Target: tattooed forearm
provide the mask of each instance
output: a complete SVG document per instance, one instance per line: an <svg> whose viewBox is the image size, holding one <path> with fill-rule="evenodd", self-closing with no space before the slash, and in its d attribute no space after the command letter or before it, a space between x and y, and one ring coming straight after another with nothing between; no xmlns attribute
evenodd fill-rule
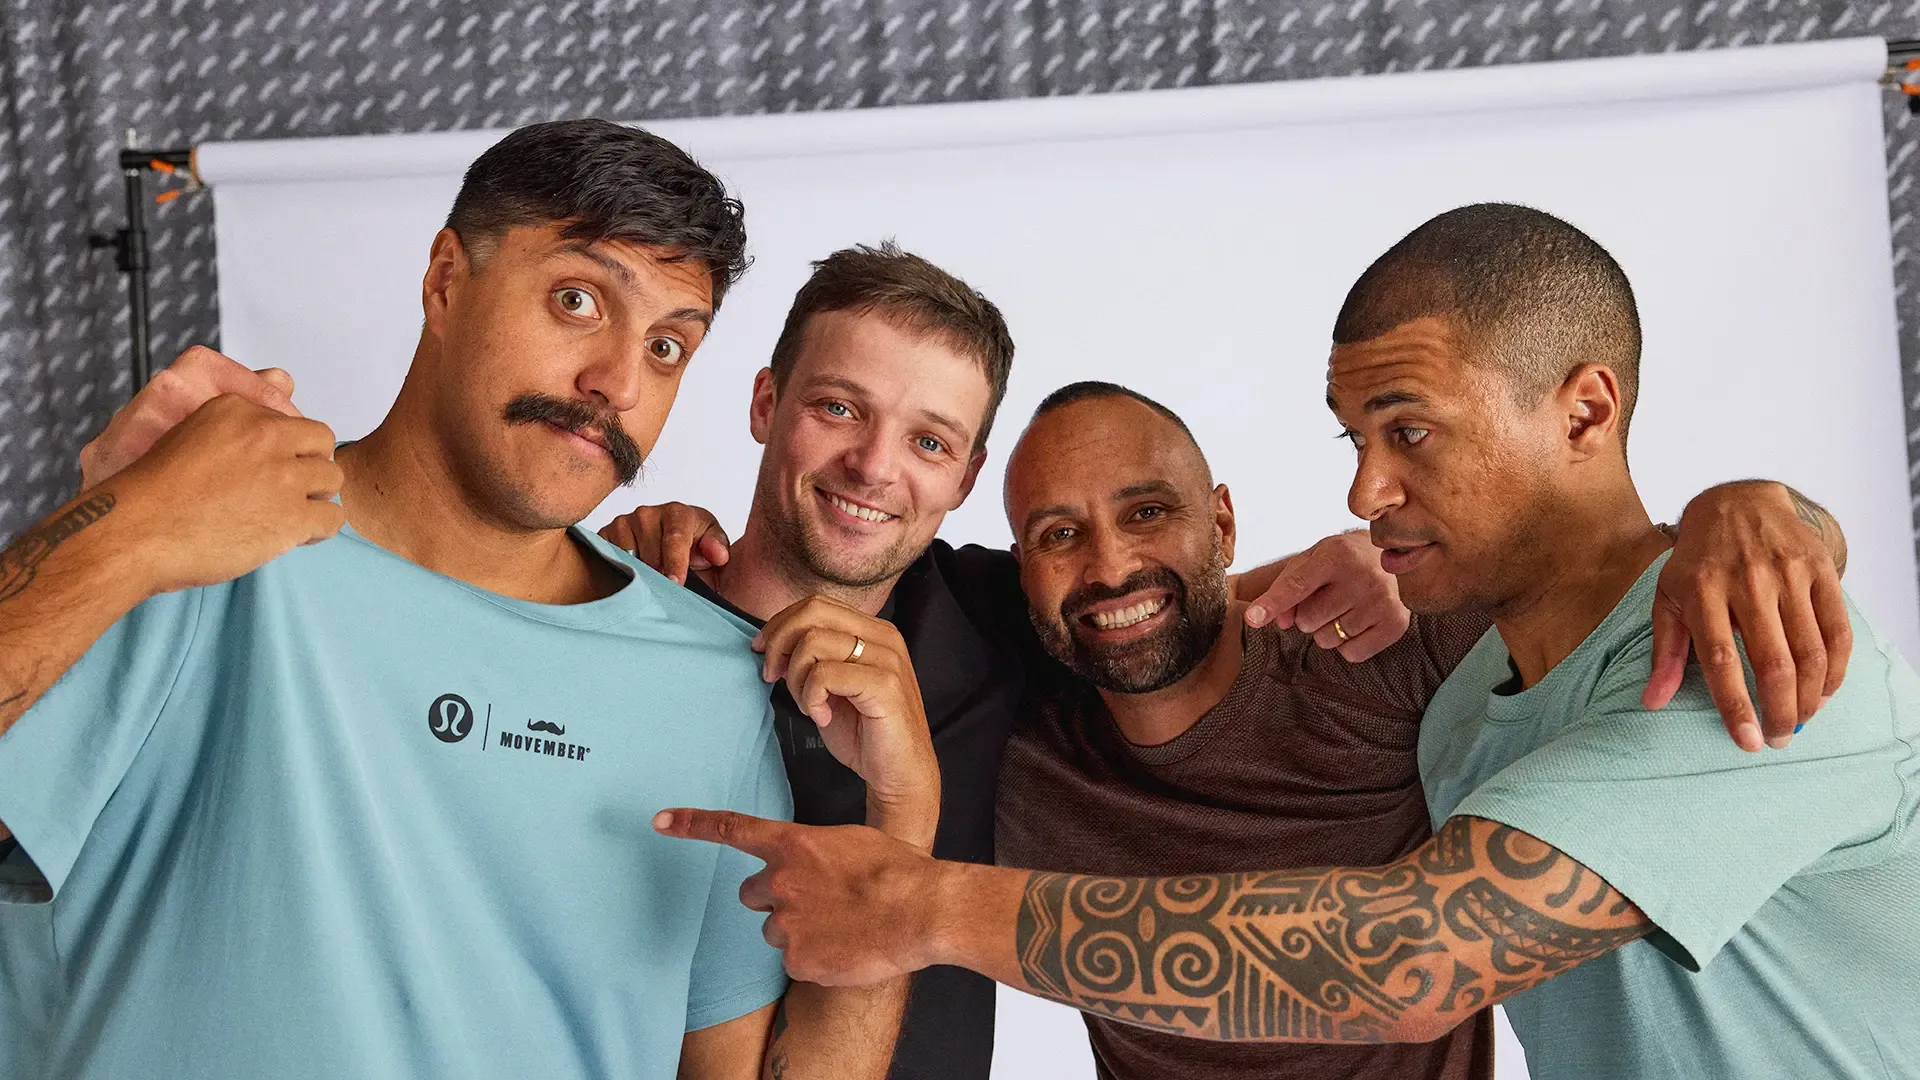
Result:
<svg viewBox="0 0 1920 1080"><path fill-rule="evenodd" d="M1845 536L1837 522L1828 511L1790 486L1784 486L1797 516L1818 534L1832 556L1838 572L1844 576L1847 564L1848 551Z"/></svg>
<svg viewBox="0 0 1920 1080"><path fill-rule="evenodd" d="M1386 867L1226 874L1154 879L1034 873L1027 880L1017 920L1015 946L1028 990L1119 1021L1211 1039L1372 1043L1435 1038L1476 1010L1638 938L1651 929L1641 914L1595 874L1534 837L1488 821L1453 818L1419 852Z"/></svg>
<svg viewBox="0 0 1920 1080"><path fill-rule="evenodd" d="M111 494L99 494L74 505L65 512L22 535L0 555L0 604L22 593L33 581L40 565L61 543L102 518L114 508L115 500Z"/></svg>

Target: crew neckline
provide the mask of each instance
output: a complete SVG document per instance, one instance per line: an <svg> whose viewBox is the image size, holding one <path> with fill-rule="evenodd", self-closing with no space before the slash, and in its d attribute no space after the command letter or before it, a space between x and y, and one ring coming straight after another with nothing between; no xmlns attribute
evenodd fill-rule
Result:
<svg viewBox="0 0 1920 1080"><path fill-rule="evenodd" d="M658 607L636 564L619 549L575 524L567 529L570 538L585 545L592 557L601 558L627 581L609 596L574 604L545 604L493 592L409 560L360 535L350 524L343 523L339 535L413 571L452 585L488 603L519 616L551 625L586 630L601 629Z"/></svg>
<svg viewBox="0 0 1920 1080"><path fill-rule="evenodd" d="M1621 624L1649 610L1659 574L1671 556L1669 549L1659 554L1595 628L1535 685L1510 693L1499 693L1497 687L1490 689L1487 717L1492 722L1513 724L1534 722L1543 717L1538 705L1558 692L1561 684L1578 676L1569 673L1588 666L1582 662L1594 652L1604 648L1615 639ZM1500 686L1517 679L1517 670L1503 640L1499 646L1509 677ZM1497 628L1491 632L1499 640Z"/></svg>
<svg viewBox="0 0 1920 1080"><path fill-rule="evenodd" d="M1113 734L1131 757L1148 766L1166 766L1180 763L1199 753L1209 744L1220 729L1230 724L1245 704L1255 696L1259 681L1269 667L1274 642L1265 628L1248 628L1234 621L1223 633L1239 630L1241 635L1242 653L1240 669L1225 695L1184 731L1163 743L1148 745L1134 743L1126 737L1096 688L1087 686Z"/></svg>

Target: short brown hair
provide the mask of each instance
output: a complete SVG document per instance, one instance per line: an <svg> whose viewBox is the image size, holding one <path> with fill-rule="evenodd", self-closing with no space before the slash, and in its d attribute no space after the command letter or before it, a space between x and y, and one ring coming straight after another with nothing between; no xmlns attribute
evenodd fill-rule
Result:
<svg viewBox="0 0 1920 1080"><path fill-rule="evenodd" d="M1404 323L1430 315L1450 319L1465 338L1469 358L1505 374L1522 402L1536 402L1585 362L1605 363L1618 377L1622 399L1620 430L1623 448L1638 389L1642 333L1633 291L1621 266L1599 243L1571 224L1537 209L1491 202L1444 212L1420 226L1375 261L1350 290L1334 329L1334 344L1343 345L1373 339Z"/></svg>
<svg viewBox="0 0 1920 1080"><path fill-rule="evenodd" d="M921 257L901 250L890 238L877 247L861 245L843 249L813 263L813 273L797 294L772 353L770 364L776 389L783 389L796 363L810 317L839 310L856 313L880 312L915 330L935 335L979 362L988 380L991 395L974 443L975 450L984 445L1006 390L1015 346L1000 310L990 301L963 281Z"/></svg>

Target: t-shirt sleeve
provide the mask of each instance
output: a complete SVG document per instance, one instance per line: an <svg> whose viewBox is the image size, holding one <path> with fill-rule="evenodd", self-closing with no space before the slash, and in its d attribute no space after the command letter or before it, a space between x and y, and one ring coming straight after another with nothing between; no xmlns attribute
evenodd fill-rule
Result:
<svg viewBox="0 0 1920 1080"><path fill-rule="evenodd" d="M1650 637L1644 635L1602 675L1586 713L1554 740L1510 764L1464 798L1452 813L1493 820L1534 835L1598 874L1637 905L1658 928L1651 941L1672 959L1696 972L1791 878L1808 868L1834 869L1875 859L1890 835L1904 794L1899 772L1910 747L1893 735L1884 692L1870 687L1877 675L1859 662L1842 691L1786 750L1746 753L1729 738L1697 668L1692 668L1670 707L1653 713L1638 706L1650 669Z"/></svg>
<svg viewBox="0 0 1920 1080"><path fill-rule="evenodd" d="M685 1030L699 1030L741 1017L782 998L788 984L779 952L766 943L761 933L765 915L745 907L738 898L741 882L765 866L758 858L721 846L692 965ZM755 758L745 770L725 809L770 819L792 820L793 803L773 727L770 705L754 750Z"/></svg>
<svg viewBox="0 0 1920 1080"><path fill-rule="evenodd" d="M204 600L202 589L151 597L108 630L76 664L0 738L0 817L17 840L20 851L0 865L0 903L44 903L60 892L94 824L148 738L186 661Z"/></svg>

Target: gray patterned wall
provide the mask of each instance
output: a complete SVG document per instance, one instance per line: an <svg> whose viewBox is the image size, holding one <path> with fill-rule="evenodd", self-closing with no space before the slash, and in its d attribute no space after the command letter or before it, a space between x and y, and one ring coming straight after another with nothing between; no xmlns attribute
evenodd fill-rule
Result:
<svg viewBox="0 0 1920 1080"><path fill-rule="evenodd" d="M121 185L112 158L130 127L146 146L188 146L203 140L334 135L503 126L588 113L631 119L860 107L1270 80L1612 55L1859 35L1920 36L1920 1L1698 0L952 0L939 4L876 0L509 0L478 5L442 0L156 0L84 3L67 0L0 0L0 538L11 535L53 509L77 484L76 453L129 393L124 291L109 254L88 252L85 236L121 223ZM185 197L152 211L153 352L158 366L192 343L218 343L211 203L205 194ZM1919 126L1889 94L1889 165L1910 442L1920 440L1920 311L1914 310L1920 263L1908 257L1920 195L1911 181Z"/></svg>

